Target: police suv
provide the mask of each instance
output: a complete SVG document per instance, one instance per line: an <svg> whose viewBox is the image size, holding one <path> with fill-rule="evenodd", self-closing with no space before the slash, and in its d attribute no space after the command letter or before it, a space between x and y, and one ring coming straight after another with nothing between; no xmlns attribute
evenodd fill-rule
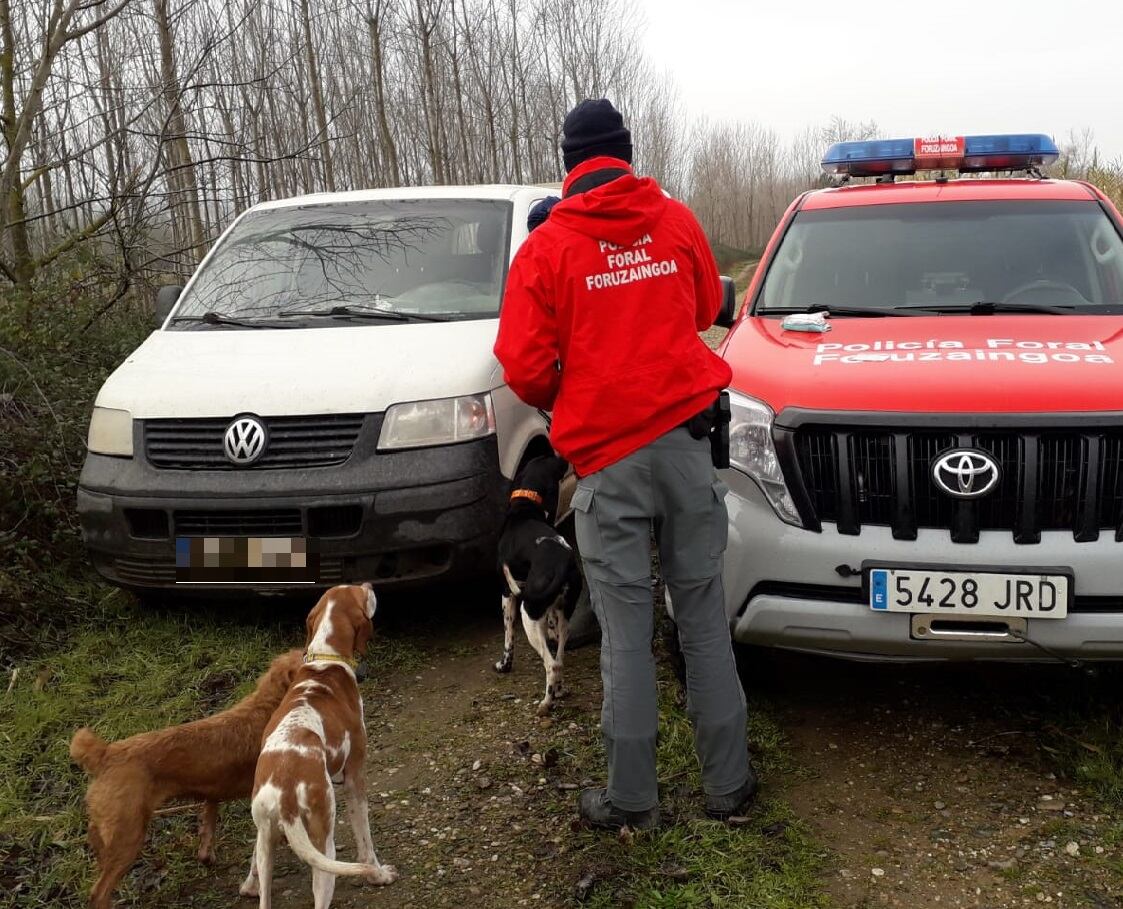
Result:
<svg viewBox="0 0 1123 909"><path fill-rule="evenodd" d="M766 249L739 319L720 348L733 370L728 555L724 576L730 620L739 641L866 659L1123 659L1123 219L1103 193L1085 182L1045 179L1040 169L1059 157L1052 140L1036 134L838 143L828 150L822 165L839 185L802 194L789 208ZM925 170L934 178L901 180Z"/></svg>

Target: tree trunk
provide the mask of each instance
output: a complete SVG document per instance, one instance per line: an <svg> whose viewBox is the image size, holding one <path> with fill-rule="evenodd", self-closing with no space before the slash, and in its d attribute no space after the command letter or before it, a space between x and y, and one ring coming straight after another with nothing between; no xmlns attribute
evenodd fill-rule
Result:
<svg viewBox="0 0 1123 909"><path fill-rule="evenodd" d="M179 210L183 225L183 234L189 244L195 262L199 262L205 253L206 243L200 206L198 177L187 138L187 128L182 106L181 88L175 66L172 35L168 11L168 0L154 0L155 19L160 53L161 88L167 109L169 134L167 138L169 173L169 188L173 194L172 205Z"/></svg>
<svg viewBox="0 0 1123 909"><path fill-rule="evenodd" d="M10 261L7 269L17 286L28 286L34 275L19 162L21 156L17 144L17 112L15 96L15 45L9 0L0 0L0 97L0 120L8 153L16 156L14 175L0 201L4 231L8 238Z"/></svg>
<svg viewBox="0 0 1123 909"><path fill-rule="evenodd" d="M378 0L372 8L368 6L368 27L372 59L372 70L375 94L375 111L382 151L385 157L392 185L397 186L401 184L401 173L395 139L390 129L387 111L385 87L384 54L382 28L382 0Z"/></svg>
<svg viewBox="0 0 1123 909"><path fill-rule="evenodd" d="M301 0L300 5L306 52L306 62L313 106L313 110L317 125L324 177L325 188L330 192L335 192L335 181L323 92L313 41L308 0Z"/></svg>

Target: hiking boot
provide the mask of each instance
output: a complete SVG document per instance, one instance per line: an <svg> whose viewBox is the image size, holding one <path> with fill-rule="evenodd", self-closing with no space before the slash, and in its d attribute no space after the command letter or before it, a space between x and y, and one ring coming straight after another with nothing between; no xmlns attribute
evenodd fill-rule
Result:
<svg viewBox="0 0 1123 909"><path fill-rule="evenodd" d="M755 798L759 784L755 773L750 765L748 778L742 786L730 794L722 796L707 795L705 799L705 812L708 817L715 820L725 821L734 816L743 816L750 810Z"/></svg>
<svg viewBox="0 0 1123 909"><path fill-rule="evenodd" d="M606 789L590 789L582 792L579 801L579 813L581 818L593 827L612 830L618 830L625 826L635 829L651 829L657 827L661 821L658 805L644 811L626 811L613 805L608 798Z"/></svg>

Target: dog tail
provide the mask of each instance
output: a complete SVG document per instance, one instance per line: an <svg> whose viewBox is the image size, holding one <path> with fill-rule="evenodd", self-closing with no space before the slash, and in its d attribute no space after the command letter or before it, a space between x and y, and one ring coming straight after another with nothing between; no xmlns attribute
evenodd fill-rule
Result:
<svg viewBox="0 0 1123 909"><path fill-rule="evenodd" d="M108 745L100 736L87 727L82 727L76 731L71 741L69 751L71 759L90 775L95 777L100 771L104 763Z"/></svg>
<svg viewBox="0 0 1123 909"><path fill-rule="evenodd" d="M363 876L381 884L384 872L379 866L361 863L343 862L330 859L320 852L311 841L301 819L298 817L290 822L283 819L280 822L287 840L294 853L304 862L315 869L338 876Z"/></svg>

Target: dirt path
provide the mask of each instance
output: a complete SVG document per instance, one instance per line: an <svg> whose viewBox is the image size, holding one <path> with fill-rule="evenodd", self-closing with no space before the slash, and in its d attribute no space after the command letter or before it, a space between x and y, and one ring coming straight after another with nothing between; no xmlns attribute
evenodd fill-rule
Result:
<svg viewBox="0 0 1123 909"><path fill-rule="evenodd" d="M831 906L1013 907L1040 903L1101 909L1123 905L1123 823L1093 808L1089 798L1049 772L1036 730L1063 721L1064 704L1049 701L1049 692L1073 687L1072 671L1043 667L911 668L856 665L788 656L770 656L751 684L786 734L794 775L765 781L768 797L788 800L832 855L823 882ZM383 890L340 879L334 905L342 907L501 907L574 905L574 886L590 862L589 844L571 829L577 789L598 772L595 751L600 688L595 648L571 653L567 666L573 694L548 722L533 715L543 673L521 636L513 674L499 677L491 668L501 636L493 610L475 607L452 623L407 612L392 618L386 634L401 638L417 655L407 670L381 676L375 668L364 689L370 739L369 773L374 841L381 857L402 871L400 882ZM310 906L310 874L282 848L273 890L277 909ZM215 885L234 893L244 871L241 851L226 850ZM342 859L354 857L350 833L342 810L337 841Z"/></svg>
<svg viewBox="0 0 1123 909"><path fill-rule="evenodd" d="M368 773L373 839L381 860L394 864L402 876L391 888L379 888L339 879L333 906L394 907L561 905L558 893L572 885L563 856L579 779L569 779L572 753L589 749L595 733L600 693L594 648L571 653L566 665L572 693L549 720L538 720L534 710L544 678L540 662L520 636L512 674L499 677L492 668L501 638L498 613L475 608L455 632L400 615L395 624L407 626L424 659L418 667L388 680L379 677L376 666L363 688L369 736ZM273 893L275 909L311 906L310 873L283 847L278 857ZM353 839L341 806L336 840L341 859L354 860ZM235 889L244 869L233 864L223 868L224 887Z"/></svg>
<svg viewBox="0 0 1123 909"><path fill-rule="evenodd" d="M836 907L895 906L1006 907L1040 903L1106 909L1123 905L1123 878L1118 845L1119 819L1093 807L1086 795L1050 771L1039 732L1065 720L1066 699L1052 703L1050 692L1087 688L1093 697L1100 684L1075 677L1072 670L1041 666L1018 668L998 666L903 667L858 665L786 656L771 661L785 681L766 683L805 777L789 784L785 791L799 814L811 821L820 838L836 855L826 885Z"/></svg>

